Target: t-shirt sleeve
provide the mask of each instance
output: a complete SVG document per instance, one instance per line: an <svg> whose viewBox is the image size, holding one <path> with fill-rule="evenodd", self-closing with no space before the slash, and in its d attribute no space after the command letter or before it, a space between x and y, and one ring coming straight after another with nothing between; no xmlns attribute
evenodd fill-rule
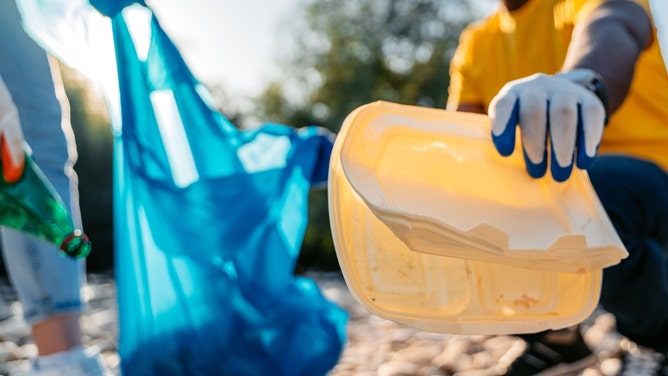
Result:
<svg viewBox="0 0 668 376"><path fill-rule="evenodd" d="M618 0L575 0L575 6L574 8L575 12L575 22L581 19L594 9L604 3L608 1L620 1ZM650 11L649 0L624 0L640 5L649 15Z"/></svg>
<svg viewBox="0 0 668 376"><path fill-rule="evenodd" d="M448 92L447 108L454 109L460 104L465 103L474 103L472 104L483 103L480 95L475 88L474 81L472 74L474 58L473 32L470 28L466 28L461 34L458 46L450 64L450 82Z"/></svg>

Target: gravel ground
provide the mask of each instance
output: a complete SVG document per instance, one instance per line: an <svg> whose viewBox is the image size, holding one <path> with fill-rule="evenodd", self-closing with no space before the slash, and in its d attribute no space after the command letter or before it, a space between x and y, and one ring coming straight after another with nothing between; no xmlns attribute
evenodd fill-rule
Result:
<svg viewBox="0 0 668 376"><path fill-rule="evenodd" d="M378 317L369 313L353 298L340 275L336 273L308 275L317 282L326 296L349 312L348 341L339 362L328 376L372 376L429 376L450 375L477 376L501 374L510 362L522 352L524 344L521 340L508 336L465 336L429 333L413 329ZM119 358L116 350L118 330L115 296L116 292L112 274L94 274L88 276L88 284L84 291L89 303L83 322L86 343L99 347L108 365L115 373L119 374ZM0 375L5 375L10 369L27 367L31 358L36 355L36 349L29 336L29 329L20 318L20 306L11 287L6 279L0 279ZM614 375L619 369L619 346L621 339L615 330L614 318L608 313L597 311L583 323L585 339L598 355L598 363L582 372L583 376Z"/></svg>

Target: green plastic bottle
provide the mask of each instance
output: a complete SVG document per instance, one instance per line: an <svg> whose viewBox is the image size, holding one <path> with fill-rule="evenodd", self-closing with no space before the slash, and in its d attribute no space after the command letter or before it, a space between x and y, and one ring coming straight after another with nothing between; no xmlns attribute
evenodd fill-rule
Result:
<svg viewBox="0 0 668 376"><path fill-rule="evenodd" d="M26 153L24 166L17 180L10 183L2 177L4 171L0 163L0 224L29 234L33 236L57 245L65 255L75 258L84 258L90 253L92 246L87 236L79 229L74 228L73 221L63 201L43 173L30 156Z"/></svg>

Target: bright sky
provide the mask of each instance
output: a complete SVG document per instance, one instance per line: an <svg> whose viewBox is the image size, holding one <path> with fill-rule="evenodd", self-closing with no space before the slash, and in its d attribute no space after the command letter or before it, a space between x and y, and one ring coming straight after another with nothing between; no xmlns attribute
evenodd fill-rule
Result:
<svg viewBox="0 0 668 376"><path fill-rule="evenodd" d="M165 30L178 47L196 77L206 84L221 84L227 94L238 93L242 98L259 94L269 80L277 76L278 72L275 68L277 59L285 55L290 47L285 42L290 35L290 20L296 13L298 0L147 0ZM499 0L477 0L483 9L495 6Z"/></svg>
<svg viewBox="0 0 668 376"><path fill-rule="evenodd" d="M196 77L207 84L215 83L223 85L226 92L232 93L237 92L243 96L259 94L269 79L274 77L277 72L274 68L277 57L281 55L282 48L276 41L282 27L281 22L288 18L297 4L296 0L150 0L146 2L151 6L162 26L178 47Z"/></svg>

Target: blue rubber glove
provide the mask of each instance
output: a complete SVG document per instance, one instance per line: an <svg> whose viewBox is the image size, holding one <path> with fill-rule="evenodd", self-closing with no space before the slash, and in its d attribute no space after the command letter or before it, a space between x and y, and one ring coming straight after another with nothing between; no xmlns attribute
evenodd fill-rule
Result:
<svg viewBox="0 0 668 376"><path fill-rule="evenodd" d="M515 142L516 125L519 125L527 172L534 178L544 177L548 166L548 153L550 156L550 168L552 176L556 181L564 181L569 178L575 161L577 168L585 169L591 165L597 153L598 146L602 137L606 116L605 106L599 97L584 85L599 75L585 68L571 71L554 75L537 74L507 83L493 99L489 107L489 115L492 122L492 139L498 152L505 157L513 153Z"/></svg>

